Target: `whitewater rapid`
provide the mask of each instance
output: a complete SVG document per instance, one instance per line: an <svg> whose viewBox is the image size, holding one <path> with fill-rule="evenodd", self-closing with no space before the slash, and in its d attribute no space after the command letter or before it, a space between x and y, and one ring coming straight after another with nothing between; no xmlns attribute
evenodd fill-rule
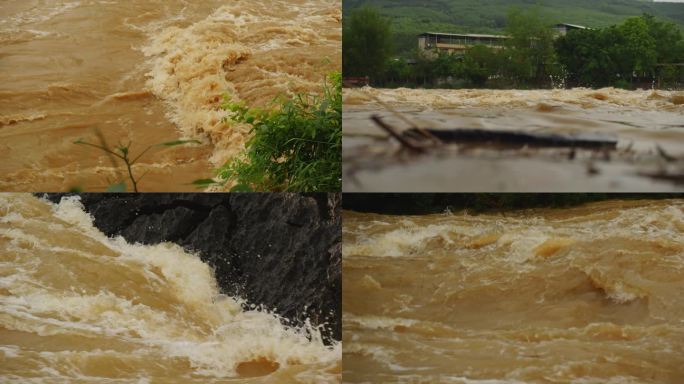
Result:
<svg viewBox="0 0 684 384"><path fill-rule="evenodd" d="M609 201L568 209L550 209L476 215L464 213L418 216L391 216L345 212L343 235L343 333L345 382L444 383L622 383L681 383L684 379L684 298L684 202L680 200L653 201Z"/></svg>
<svg viewBox="0 0 684 384"><path fill-rule="evenodd" d="M78 197L63 198L60 204L53 204L26 194L1 194L0 199L0 382L123 382L274 383L291 382L312 383L340 381L341 345L325 346L317 329L286 327L278 316L252 305L246 310L242 299L220 294L211 268L194 255L171 243L152 245L129 244L121 237L109 238L93 227L92 219L83 209Z"/></svg>
<svg viewBox="0 0 684 384"><path fill-rule="evenodd" d="M231 121L230 116L220 107L225 97L228 102L244 102L253 107L274 107L277 103L276 98L290 98L299 93L322 93L325 76L341 67L341 5L339 0L287 1L272 0L263 2L245 1L233 1L216 9L205 19L186 27L173 26L153 33L152 42L142 50L152 63L148 85L155 95L167 102L170 118L184 134L193 136L207 134L220 150L215 152L212 162L218 165L242 151L244 143L250 136L250 126Z"/></svg>
<svg viewBox="0 0 684 384"><path fill-rule="evenodd" d="M243 102L253 107L274 108L278 97L290 97L297 93L322 93L325 75L341 68L341 5L339 0L202 1L168 0L131 1L125 0L6 0L0 3L0 55L3 67L3 80L0 84L0 147L5 155L0 166L0 191L64 191L76 188L88 191L104 191L118 173L107 156L96 149L73 145L80 139L99 144L96 129L101 132L110 146L132 142L131 154L139 154L149 146L182 138L199 140L203 144L153 148L133 168L137 175L147 173L140 189L145 192L194 191L193 180L212 177L212 169L240 153L250 136L250 127L231 120L231 115L220 108L225 94L230 102Z"/></svg>

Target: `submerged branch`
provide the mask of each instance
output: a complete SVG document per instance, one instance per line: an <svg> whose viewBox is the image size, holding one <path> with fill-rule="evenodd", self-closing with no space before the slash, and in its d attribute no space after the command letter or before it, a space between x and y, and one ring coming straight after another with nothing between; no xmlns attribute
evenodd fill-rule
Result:
<svg viewBox="0 0 684 384"><path fill-rule="evenodd" d="M461 128L447 130L441 129L423 129L428 133L444 142L461 143L476 143L489 144L543 147L582 148L589 149L616 149L618 141L616 138L612 138L589 135L574 136L545 133L537 133L507 130L496 130ZM422 132L413 129L404 132L403 136L417 137Z"/></svg>
<svg viewBox="0 0 684 384"><path fill-rule="evenodd" d="M401 143L401 145L411 151L418 153L424 153L426 149L412 142L412 141L396 131L393 127L382 121L380 117L374 114L371 118L377 125Z"/></svg>

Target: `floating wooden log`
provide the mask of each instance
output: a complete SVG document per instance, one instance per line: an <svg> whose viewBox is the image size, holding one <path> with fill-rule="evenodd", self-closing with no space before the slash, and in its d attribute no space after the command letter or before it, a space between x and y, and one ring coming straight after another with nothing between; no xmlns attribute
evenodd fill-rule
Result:
<svg viewBox="0 0 684 384"><path fill-rule="evenodd" d="M503 130L472 129L468 128L448 129L438 129L424 128L426 132L445 143L455 143L484 144L519 147L524 146L570 148L581 148L601 150L612 150L617 148L617 138L591 134L569 135ZM416 140L424 137L424 133L414 129L403 131L401 135Z"/></svg>

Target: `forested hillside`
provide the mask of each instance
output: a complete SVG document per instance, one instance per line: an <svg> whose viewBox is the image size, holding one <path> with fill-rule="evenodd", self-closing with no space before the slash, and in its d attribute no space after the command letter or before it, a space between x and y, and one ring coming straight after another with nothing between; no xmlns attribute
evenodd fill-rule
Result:
<svg viewBox="0 0 684 384"><path fill-rule="evenodd" d="M684 3L656 3L638 0L462 0L342 0L345 17L352 9L365 5L370 5L379 9L381 13L391 19L397 51L405 52L414 48L416 44L415 35L426 31L484 33L499 33L506 25L508 12L512 7L525 8L536 6L550 22L561 22L585 25L591 27L603 27L619 23L627 17L649 13L662 19L672 21L684 28Z"/></svg>

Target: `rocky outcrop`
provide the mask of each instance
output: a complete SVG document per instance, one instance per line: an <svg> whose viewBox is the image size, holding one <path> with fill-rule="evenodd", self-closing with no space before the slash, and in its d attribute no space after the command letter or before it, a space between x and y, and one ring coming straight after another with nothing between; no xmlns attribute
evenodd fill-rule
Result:
<svg viewBox="0 0 684 384"><path fill-rule="evenodd" d="M224 293L231 295L239 295L251 304L262 305L281 315L292 323L300 324L308 318L315 325L321 325L326 341L341 339L341 194L296 194L284 193L250 194L233 193L229 194L80 194L82 202L99 229L109 236L122 235L127 241L148 244L171 241L199 254L202 259L214 267L217 280ZM58 202L64 194L49 194L48 199Z"/></svg>

